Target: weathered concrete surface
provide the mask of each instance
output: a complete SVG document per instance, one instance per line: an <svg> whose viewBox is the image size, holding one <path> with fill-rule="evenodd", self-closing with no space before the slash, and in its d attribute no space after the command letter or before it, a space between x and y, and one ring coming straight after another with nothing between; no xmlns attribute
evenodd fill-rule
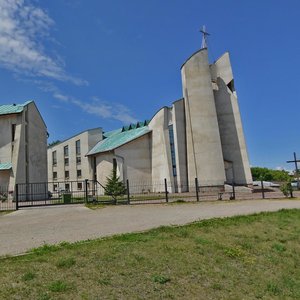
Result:
<svg viewBox="0 0 300 300"><path fill-rule="evenodd" d="M225 161L231 162L231 177L227 172L226 181L230 182L234 181L238 184L248 185L252 184L252 179L244 134L237 96L234 86L234 80L232 72L230 60L228 51L215 62L211 66L212 80L217 83L217 88L214 89L214 94L217 114L221 140L222 145L223 157Z"/></svg>
<svg viewBox="0 0 300 300"><path fill-rule="evenodd" d="M23 106L23 110L19 113L3 115L0 116L0 161L3 163L12 163L12 169L8 172L0 172L0 185L7 186L10 191L14 190L15 184L28 182L32 183L37 182L47 182L47 128L34 102L31 102ZM43 194L45 189L42 186L36 187L36 192ZM15 125L15 131L14 136L12 126Z"/></svg>
<svg viewBox="0 0 300 300"><path fill-rule="evenodd" d="M82 206L74 205L55 207L34 208L21 210L7 215L0 216L0 255L23 253L31 248L40 246L46 243L52 244L64 241L73 242L81 240L92 239L116 234L146 230L163 225L179 225L184 224L198 220L220 217L249 214L264 211L275 211L284 208L296 208L300 209L300 200L250 200L248 201L220 202L201 203L173 205L147 205L125 206L111 206L97 210L91 210Z"/></svg>
<svg viewBox="0 0 300 300"><path fill-rule="evenodd" d="M201 185L208 186L222 186L226 180L219 128L215 103L211 79L211 74L208 61L208 54L207 49L201 49L187 60L181 69L183 90L185 104L186 124L186 137L188 178L191 183L197 177Z"/></svg>

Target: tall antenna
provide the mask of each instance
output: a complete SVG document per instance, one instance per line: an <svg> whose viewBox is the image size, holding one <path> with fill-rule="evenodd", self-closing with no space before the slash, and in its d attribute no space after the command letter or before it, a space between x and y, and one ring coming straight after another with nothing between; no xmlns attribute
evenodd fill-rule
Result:
<svg viewBox="0 0 300 300"><path fill-rule="evenodd" d="M206 31L206 28L204 24L202 28L200 31L202 34L202 42L201 49L206 48L207 48L207 36L211 35Z"/></svg>

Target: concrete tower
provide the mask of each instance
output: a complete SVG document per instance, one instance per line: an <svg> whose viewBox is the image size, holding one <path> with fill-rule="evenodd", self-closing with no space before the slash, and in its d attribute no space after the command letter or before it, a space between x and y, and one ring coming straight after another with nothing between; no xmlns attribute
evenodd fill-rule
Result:
<svg viewBox="0 0 300 300"><path fill-rule="evenodd" d="M210 66L209 65L207 48L203 48L191 56L184 64L181 69L182 80L186 120L187 160L188 179L191 183L197 176L200 186L223 186L226 180L221 142L213 89L212 86Z"/></svg>
<svg viewBox="0 0 300 300"><path fill-rule="evenodd" d="M223 157L225 161L226 178L229 183L233 181L237 184L244 185L248 185L252 184L252 179L246 146L240 113L236 91L235 91L233 75L230 62L229 53L225 52L211 67L212 81L215 83L214 88L214 94L219 127L222 146Z"/></svg>

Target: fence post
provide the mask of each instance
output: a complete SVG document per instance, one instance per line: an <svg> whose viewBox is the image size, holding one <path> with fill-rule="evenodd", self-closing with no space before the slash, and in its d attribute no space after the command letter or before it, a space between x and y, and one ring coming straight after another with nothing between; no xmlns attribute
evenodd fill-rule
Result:
<svg viewBox="0 0 300 300"><path fill-rule="evenodd" d="M19 195L18 190L18 184L15 184L15 194L16 206L16 210L19 210L19 204L18 193Z"/></svg>
<svg viewBox="0 0 300 300"><path fill-rule="evenodd" d="M261 188L262 194L262 198L265 199L264 185L263 180L261 180Z"/></svg>
<svg viewBox="0 0 300 300"><path fill-rule="evenodd" d="M233 198L229 200L235 200L236 199L235 188L235 182L232 182L232 197L230 198Z"/></svg>
<svg viewBox="0 0 300 300"><path fill-rule="evenodd" d="M85 202L88 203L88 179L85 179Z"/></svg>
<svg viewBox="0 0 300 300"><path fill-rule="evenodd" d="M164 181L165 189L165 193L166 201L168 204L168 191L167 184L167 180L165 177Z"/></svg>
<svg viewBox="0 0 300 300"><path fill-rule="evenodd" d="M198 182L198 178L195 178L195 182L196 194L196 198L198 202L199 200L199 191Z"/></svg>
<svg viewBox="0 0 300 300"><path fill-rule="evenodd" d="M127 190L127 204L130 204L130 194L129 185L129 181L127 178L126 182Z"/></svg>

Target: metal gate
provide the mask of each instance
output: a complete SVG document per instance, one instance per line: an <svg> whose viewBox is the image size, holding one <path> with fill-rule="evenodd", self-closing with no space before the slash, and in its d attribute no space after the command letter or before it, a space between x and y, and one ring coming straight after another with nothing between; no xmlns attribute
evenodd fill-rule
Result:
<svg viewBox="0 0 300 300"><path fill-rule="evenodd" d="M127 204L127 196L122 197L117 199L105 193L105 187L97 181L87 180L88 179L80 181L59 181L35 183L24 183L16 185L14 193L14 200L16 203L16 209L19 209L27 207L74 204L86 203L121 204Z"/></svg>

